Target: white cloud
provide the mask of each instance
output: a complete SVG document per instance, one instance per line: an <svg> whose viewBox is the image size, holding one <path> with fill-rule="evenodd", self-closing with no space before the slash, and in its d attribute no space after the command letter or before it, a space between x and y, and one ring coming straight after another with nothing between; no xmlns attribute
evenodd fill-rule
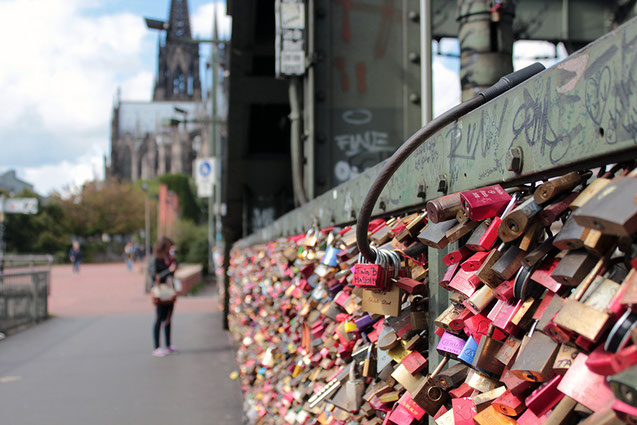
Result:
<svg viewBox="0 0 637 425"><path fill-rule="evenodd" d="M65 160L58 164L46 165L38 167L28 167L24 169L24 180L31 182L35 182L35 192L47 194L55 191L64 193L75 190L87 181L98 179L103 179L104 175L103 170L103 156L89 154L72 161ZM64 169L63 173L59 172Z"/></svg>
<svg viewBox="0 0 637 425"><path fill-rule="evenodd" d="M194 35L203 38L211 38L213 25L213 14L214 10L216 8L219 37L223 39L229 39L231 31L231 17L226 15L226 7L225 3L219 2L215 2L199 6L191 17L191 23Z"/></svg>
<svg viewBox="0 0 637 425"><path fill-rule="evenodd" d="M78 176L92 178L95 152L106 152L109 146L112 100L117 86L123 86L123 96L131 95L149 99L152 82L152 73L141 60L154 47L154 41L141 18L129 13L117 13L95 16L90 8L96 5L96 1L76 0L11 0L0 2L0 15L4 18L0 29L0 38L5 40L0 58L0 110L0 143L3 149L0 167L22 169L27 180L31 179L37 189L54 187L53 181L77 181ZM82 167L79 160L90 161Z"/></svg>
<svg viewBox="0 0 637 425"><path fill-rule="evenodd" d="M458 73L445 65L443 60L440 56L435 56L432 61L433 71L433 116L436 117L452 107L460 103L461 91L459 77Z"/></svg>
<svg viewBox="0 0 637 425"><path fill-rule="evenodd" d="M518 70L538 61L545 65L548 68L568 56L568 54L563 44L559 43L556 47L552 42L521 40L514 43L513 53L514 57L514 70Z"/></svg>

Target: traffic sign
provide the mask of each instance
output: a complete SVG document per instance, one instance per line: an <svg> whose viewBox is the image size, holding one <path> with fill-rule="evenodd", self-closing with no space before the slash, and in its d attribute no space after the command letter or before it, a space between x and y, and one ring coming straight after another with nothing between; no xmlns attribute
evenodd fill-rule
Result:
<svg viewBox="0 0 637 425"><path fill-rule="evenodd" d="M0 211L9 214L37 214L38 210L38 202L37 198L9 198L4 200L4 202L0 203Z"/></svg>
<svg viewBox="0 0 637 425"><path fill-rule="evenodd" d="M213 187L216 181L216 169L215 165L216 159L215 157L208 157L206 158L200 158L195 160L193 169L197 186L197 193L199 197L204 198L212 196Z"/></svg>

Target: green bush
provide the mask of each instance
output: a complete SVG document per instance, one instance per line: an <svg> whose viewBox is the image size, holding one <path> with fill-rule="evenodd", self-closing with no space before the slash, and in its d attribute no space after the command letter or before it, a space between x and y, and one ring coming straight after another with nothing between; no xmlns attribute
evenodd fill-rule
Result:
<svg viewBox="0 0 637 425"><path fill-rule="evenodd" d="M208 271L208 246L207 225L196 225L193 221L182 219L177 222L175 243L177 248L177 260L182 263L201 264L205 275Z"/></svg>

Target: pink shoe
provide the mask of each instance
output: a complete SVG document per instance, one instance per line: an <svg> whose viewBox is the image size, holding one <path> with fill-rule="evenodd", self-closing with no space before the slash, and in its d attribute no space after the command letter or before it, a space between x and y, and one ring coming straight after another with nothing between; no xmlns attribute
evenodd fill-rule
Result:
<svg viewBox="0 0 637 425"><path fill-rule="evenodd" d="M167 355L168 354L164 349L160 348L157 348L152 351L152 356L159 357L163 357Z"/></svg>
<svg viewBox="0 0 637 425"><path fill-rule="evenodd" d="M165 350L167 353L168 354L173 354L178 353L178 351L175 347L171 346L167 347L166 346Z"/></svg>

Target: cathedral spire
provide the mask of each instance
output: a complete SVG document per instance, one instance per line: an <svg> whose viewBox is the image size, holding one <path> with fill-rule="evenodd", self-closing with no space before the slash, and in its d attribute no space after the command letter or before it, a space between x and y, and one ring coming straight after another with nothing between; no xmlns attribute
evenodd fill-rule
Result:
<svg viewBox="0 0 637 425"><path fill-rule="evenodd" d="M168 25L167 40L178 38L192 38L189 16L188 0L171 0Z"/></svg>
<svg viewBox="0 0 637 425"><path fill-rule="evenodd" d="M199 45L194 43L183 42L182 39L191 39L192 36L188 11L188 0L171 0L169 17L166 29L166 37L164 45L159 45L158 70L153 95L153 100L188 101L201 101L201 83L199 73Z"/></svg>

